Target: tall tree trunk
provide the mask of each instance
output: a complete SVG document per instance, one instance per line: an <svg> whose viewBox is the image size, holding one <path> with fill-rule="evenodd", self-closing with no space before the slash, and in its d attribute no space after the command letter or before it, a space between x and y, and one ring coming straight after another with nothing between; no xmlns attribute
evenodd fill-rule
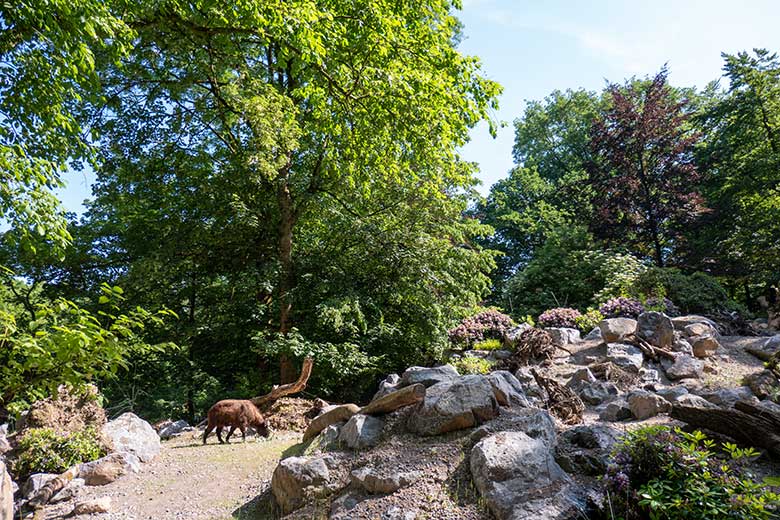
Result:
<svg viewBox="0 0 780 520"><path fill-rule="evenodd" d="M278 200L280 211L278 257L280 264L280 277L278 291L279 313L279 332L284 335L290 331L290 314L291 310L290 291L293 285L292 276L292 252L293 230L295 223L295 213L293 207L293 202L289 186L289 163L280 174L278 193ZM280 360L280 380L281 384L292 382L296 377L295 367L287 355L281 355Z"/></svg>

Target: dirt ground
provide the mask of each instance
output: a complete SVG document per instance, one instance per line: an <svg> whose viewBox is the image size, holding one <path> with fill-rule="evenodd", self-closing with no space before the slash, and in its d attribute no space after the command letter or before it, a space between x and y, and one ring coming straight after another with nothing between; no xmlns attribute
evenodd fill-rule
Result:
<svg viewBox="0 0 780 520"><path fill-rule="evenodd" d="M270 480L274 469L285 450L301 441L301 434L285 432L276 434L269 439L252 440L242 443L239 436L228 445L221 445L211 436L206 446L189 434L162 443L162 452L153 462L142 465L139 473L125 476L106 486L84 487L79 498L95 498L110 496L112 500L111 513L79 516L78 519L125 520L153 519L158 520L177 519L202 520L245 519L257 520L273 518L272 503L270 499ZM73 500L47 507L45 519L62 519L73 509Z"/></svg>

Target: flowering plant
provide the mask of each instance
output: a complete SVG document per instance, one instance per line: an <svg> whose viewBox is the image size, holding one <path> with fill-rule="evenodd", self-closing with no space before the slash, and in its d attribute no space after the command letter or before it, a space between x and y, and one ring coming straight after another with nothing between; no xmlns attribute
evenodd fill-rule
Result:
<svg viewBox="0 0 780 520"><path fill-rule="evenodd" d="M464 345L471 345L477 342L487 339L501 339L506 332L515 325L510 317L494 309L489 309L472 316L464 319L459 325L448 332L449 339L453 344Z"/></svg>
<svg viewBox="0 0 780 520"><path fill-rule="evenodd" d="M538 326L543 327L559 327L576 328L577 324L576 320L582 315L578 310L570 308L560 308L549 309L540 315L537 321Z"/></svg>
<svg viewBox="0 0 780 520"><path fill-rule="evenodd" d="M636 318L646 310L640 301L633 298L617 297L609 300L601 306L599 310L605 318L614 318L621 317Z"/></svg>

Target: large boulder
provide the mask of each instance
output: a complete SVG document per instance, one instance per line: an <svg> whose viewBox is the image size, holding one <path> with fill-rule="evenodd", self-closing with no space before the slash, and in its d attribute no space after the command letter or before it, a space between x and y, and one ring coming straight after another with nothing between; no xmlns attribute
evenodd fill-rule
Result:
<svg viewBox="0 0 780 520"><path fill-rule="evenodd" d="M633 416L639 420L643 420L671 410L671 403L662 397L654 393L644 390L637 390L628 395L627 402Z"/></svg>
<svg viewBox="0 0 780 520"><path fill-rule="evenodd" d="M135 454L142 462L150 462L159 454L161 447L160 438L149 423L132 413L128 412L123 414L116 419L105 424L102 431L111 441L116 452L127 452Z"/></svg>
<svg viewBox="0 0 780 520"><path fill-rule="evenodd" d="M0 519L5 520L12 520L14 517L14 501L13 497L14 493L13 488L13 484L4 462L0 459Z"/></svg>
<svg viewBox="0 0 780 520"><path fill-rule="evenodd" d="M749 386L741 386L734 388L726 388L717 390L707 391L700 394L701 397L714 404L722 407L729 408L733 407L736 402L742 400L747 400L752 398L753 394Z"/></svg>
<svg viewBox="0 0 780 520"><path fill-rule="evenodd" d="M576 391L577 395L581 398L584 403L595 406L615 399L619 393L619 389L615 384L610 382L597 381L592 383L582 383Z"/></svg>
<svg viewBox="0 0 780 520"><path fill-rule="evenodd" d="M693 378L697 379L702 377L705 363L689 355L683 354L679 354L675 359L672 365L668 367L665 371L668 378L673 381L684 379L689 379Z"/></svg>
<svg viewBox="0 0 780 520"><path fill-rule="evenodd" d="M408 428L413 432L424 435L436 435L452 431L473 427L495 417L497 408L497 403L492 386L486 376L476 375L467 375L459 378L452 382L444 382L438 383L428 388L424 400L409 418Z"/></svg>
<svg viewBox="0 0 780 520"><path fill-rule="evenodd" d="M506 406L514 406L525 407L529 406L523 387L519 380L510 372L502 370L498 370L490 373L486 376L493 389L495 397L499 405Z"/></svg>
<svg viewBox="0 0 780 520"><path fill-rule="evenodd" d="M630 344L614 343L607 343L606 358L615 365L621 368L637 373L642 366L644 359L642 351L638 348Z"/></svg>
<svg viewBox="0 0 780 520"><path fill-rule="evenodd" d="M0 433L0 457L11 450L12 448L9 442L4 434Z"/></svg>
<svg viewBox="0 0 780 520"><path fill-rule="evenodd" d="M357 414L350 418L340 430L339 437L339 442L351 449L360 450L378 445L384 426L384 420L367 415Z"/></svg>
<svg viewBox="0 0 780 520"><path fill-rule="evenodd" d="M632 413L630 407L625 399L618 399L620 400L613 401L607 404L600 413L599 418L600 420L608 422L617 422L627 420L632 418Z"/></svg>
<svg viewBox="0 0 780 520"><path fill-rule="evenodd" d="M675 329L679 331L684 332L687 326L694 324L704 324L708 326L713 330L718 331L717 325L711 319L698 315L686 315L672 318L672 322Z"/></svg>
<svg viewBox="0 0 780 520"><path fill-rule="evenodd" d="M438 383L454 381L459 378L459 374L455 368L451 365L444 365L436 367L421 367L417 366L408 368L402 375L399 387L403 387L420 383L427 387L433 386Z"/></svg>
<svg viewBox="0 0 780 520"><path fill-rule="evenodd" d="M555 345L564 346L582 341L581 339L579 330L571 328L559 327L551 327L545 329L550 335Z"/></svg>
<svg viewBox="0 0 780 520"><path fill-rule="evenodd" d="M573 491L570 479L553 458L550 448L540 440L532 438L522 432L500 432L481 440L471 451L470 466L475 485L491 511L498 520L512 519L516 520L576 518L577 512L584 512L584 504Z"/></svg>
<svg viewBox="0 0 780 520"><path fill-rule="evenodd" d="M621 432L609 426L600 424L582 425L564 431L559 437L558 445L556 449L556 460L563 469L570 473L581 474L595 476L604 474L611 451L614 445L621 436Z"/></svg>
<svg viewBox="0 0 780 520"><path fill-rule="evenodd" d="M105 485L110 483L122 476L131 472L137 472L140 468L140 463L139 459L135 454L127 452L119 452L110 454L100 459L90 462L82 464L79 471L79 476L84 479L86 485L94 486Z"/></svg>
<svg viewBox="0 0 780 520"><path fill-rule="evenodd" d="M514 409L510 410L502 409L498 417L474 430L470 437L471 442L476 443L488 436L504 431L522 432L530 437L541 441L550 448L555 447L557 440L556 424L551 415L545 410L534 408Z"/></svg>
<svg viewBox="0 0 780 520"><path fill-rule="evenodd" d="M689 342L691 343L694 356L701 358L705 358L714 355L717 350L720 346L720 344L715 336L711 335L702 335L689 338Z"/></svg>
<svg viewBox="0 0 780 520"><path fill-rule="evenodd" d="M637 326L637 321L630 318L609 318L601 321L598 325L603 340L608 343L616 343L621 341L630 335L635 333Z"/></svg>
<svg viewBox="0 0 780 520"><path fill-rule="evenodd" d="M281 460L274 471L271 482L271 490L283 513L286 514L299 508L310 498L318 498L327 496L343 488L346 482L338 478L335 471L339 464L338 460L329 454L309 457L291 457Z"/></svg>
<svg viewBox="0 0 780 520"><path fill-rule="evenodd" d="M389 471L381 471L371 466L365 466L351 472L351 481L354 486L361 488L371 495L384 494L390 494L404 487L411 485L422 477L422 473L418 471L399 472L395 470Z"/></svg>
<svg viewBox="0 0 780 520"><path fill-rule="evenodd" d="M653 311L649 311L638 315L637 324L636 335L651 344L657 347L667 349L671 347L675 340L674 335L675 328L671 319L663 313Z"/></svg>

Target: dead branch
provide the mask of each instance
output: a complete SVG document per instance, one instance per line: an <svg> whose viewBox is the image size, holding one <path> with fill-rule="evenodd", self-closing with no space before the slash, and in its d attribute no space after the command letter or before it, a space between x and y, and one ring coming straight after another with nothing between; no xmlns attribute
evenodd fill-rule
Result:
<svg viewBox="0 0 780 520"><path fill-rule="evenodd" d="M45 505L60 491L71 481L79 475L81 466L77 464L48 482L25 504L30 508L35 509L41 508Z"/></svg>
<svg viewBox="0 0 780 520"><path fill-rule="evenodd" d="M300 392L306 388L306 385L311 374L313 365L313 358L307 357L304 361L299 377L295 382L276 386L269 393L262 396L255 397L251 399L252 403L259 407L263 406L282 397Z"/></svg>
<svg viewBox="0 0 780 520"><path fill-rule="evenodd" d="M654 346L643 339L635 335L630 335L627 339L627 341L636 346L650 359L656 360L660 357L664 357L673 361L675 361L677 356L674 352Z"/></svg>
<svg viewBox="0 0 780 520"><path fill-rule="evenodd" d="M550 412L566 424L570 425L577 424L582 422L582 417L585 407L581 399L570 389L562 385L553 379L542 376L535 368L531 368L531 373L537 382L545 391L547 395L547 407Z"/></svg>
<svg viewBox="0 0 780 520"><path fill-rule="evenodd" d="M414 384L388 394L373 401L361 409L359 413L369 415L385 414L406 406L414 404L423 400L426 392L424 384Z"/></svg>
<svg viewBox="0 0 780 520"><path fill-rule="evenodd" d="M330 425L347 420L360 411L360 407L354 404L343 404L335 407L312 420L305 432L302 440L305 442L313 438Z"/></svg>

